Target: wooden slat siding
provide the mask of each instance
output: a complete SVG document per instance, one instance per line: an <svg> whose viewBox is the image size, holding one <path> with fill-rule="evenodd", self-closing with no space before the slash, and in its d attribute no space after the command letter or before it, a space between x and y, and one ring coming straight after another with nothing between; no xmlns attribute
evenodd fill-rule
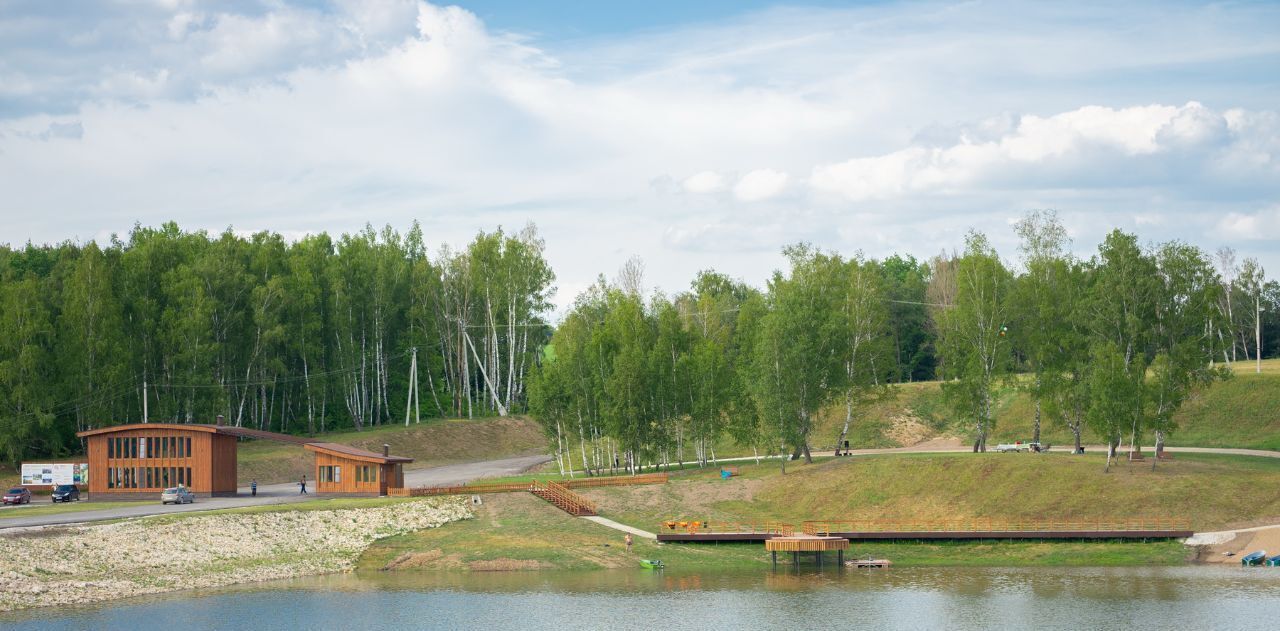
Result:
<svg viewBox="0 0 1280 631"><path fill-rule="evenodd" d="M87 445L87 455L90 473L88 487L89 493L110 493L113 489L107 489L108 478L107 451L106 437L89 437Z"/></svg>
<svg viewBox="0 0 1280 631"><path fill-rule="evenodd" d="M315 469L312 480L316 492L325 493L358 494L382 495L385 476L382 466L368 462L353 460L329 453L315 452L316 460ZM321 482L320 471L321 466L337 466L341 468L338 482ZM357 481L357 470L359 466L373 467L378 473L378 480L367 482Z"/></svg>
<svg viewBox="0 0 1280 631"><path fill-rule="evenodd" d="M236 494L238 485L237 468L237 438L233 436L220 434L209 434L212 455L211 468L211 492L218 494Z"/></svg>
<svg viewBox="0 0 1280 631"><path fill-rule="evenodd" d="M155 469L190 468L192 476L184 483L194 493L235 493L235 479L236 448L234 437L217 436L226 442L216 449L213 442L214 434L205 431L175 429L167 425L165 427L141 428L91 435L86 438L90 468L89 493L116 494L142 494L157 493L167 487L162 477L152 480L152 485L133 488L107 488L110 468ZM192 443L191 453L180 459L173 452L161 457L108 459L108 441L116 438L125 439L140 438L157 439L172 438L183 439L190 438ZM158 450L158 442L148 441L148 454L166 453ZM167 486L177 486L177 480L171 477ZM145 477L139 477L139 483L145 485ZM216 478L214 472L222 472Z"/></svg>
<svg viewBox="0 0 1280 631"><path fill-rule="evenodd" d="M1087 520L999 519L980 518L963 520L847 520L807 521L802 524L802 531L808 534L895 532L899 533L922 532L1081 532L1177 532L1190 530L1189 520L1162 518L1117 520Z"/></svg>

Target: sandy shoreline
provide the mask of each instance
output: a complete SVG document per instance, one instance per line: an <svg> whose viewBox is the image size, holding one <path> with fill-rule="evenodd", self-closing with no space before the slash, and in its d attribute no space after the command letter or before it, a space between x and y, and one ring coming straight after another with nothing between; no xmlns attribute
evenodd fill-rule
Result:
<svg viewBox="0 0 1280 631"><path fill-rule="evenodd" d="M1196 562L1215 564L1239 564L1242 556L1261 550L1266 551L1268 557L1280 554L1280 525L1240 531L1228 539L1201 546L1198 551Z"/></svg>
<svg viewBox="0 0 1280 631"><path fill-rule="evenodd" d="M378 539L445 524L471 515L467 503L457 498L430 498L372 508L265 512L246 514L199 515L168 521L139 519L107 524L25 530L0 534L7 553L0 558L0 612L64 604L84 604L144 594L215 587L351 570L360 553Z"/></svg>

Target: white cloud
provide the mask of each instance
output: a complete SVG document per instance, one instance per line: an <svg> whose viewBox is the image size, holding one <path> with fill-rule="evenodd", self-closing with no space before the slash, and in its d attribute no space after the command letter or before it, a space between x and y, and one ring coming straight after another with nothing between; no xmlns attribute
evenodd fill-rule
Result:
<svg viewBox="0 0 1280 631"><path fill-rule="evenodd" d="M852 201L882 199L995 186L1066 187L1093 186L1102 175L1107 186L1204 185L1207 180L1245 178L1256 189L1275 190L1275 178L1280 177L1280 153L1274 152L1280 137L1272 128L1275 112L1213 112L1195 101L1180 107L1157 105L1120 108L1089 106L1047 117L1024 115L1014 127L995 137L962 131L958 142L944 147L913 146L879 156L861 158L815 167L810 182L816 190L837 193ZM1251 172L1241 172L1245 166L1246 157L1252 158ZM1197 172L1192 180L1182 180L1188 169ZM993 126L980 122L978 129L988 130Z"/></svg>
<svg viewBox="0 0 1280 631"><path fill-rule="evenodd" d="M747 173L738 181L733 190L735 197L741 201L750 202L766 200L775 197L784 191L789 181L788 174L771 169L758 169Z"/></svg>
<svg viewBox="0 0 1280 631"><path fill-rule="evenodd" d="M772 10L715 23L556 43L494 30L464 9L413 2L302 4L274 0L260 5L191 2L164 8L106 3L76 12L58 11L56 2L15 5L0 22L0 240L52 241L174 220L189 228L333 232L420 218L431 240L463 241L478 229L538 222L564 288L581 287L637 252L646 258L652 284L682 288L696 270L714 267L757 283L780 258L761 255L796 239L875 256L898 250L924 256L956 246L969 226L987 230L1003 252L1011 233L1004 220L1032 208L1058 208L1085 249L1107 227L1140 225L1144 241L1180 237L1211 248L1220 237L1246 239L1260 258L1280 256L1268 210L1280 197L1280 83L1271 70L1280 56L1272 25L1280 9L1264 6L1091 7L1071 4L1010 10L996 3ZM1111 28L1155 15L1158 25L1138 31Z"/></svg>
<svg viewBox="0 0 1280 631"><path fill-rule="evenodd" d="M720 174L713 171L703 171L686 178L681 184L682 188L689 193L701 194L717 192L724 189L724 178Z"/></svg>
<svg viewBox="0 0 1280 631"><path fill-rule="evenodd" d="M1216 227L1219 234L1224 238L1230 240L1261 241L1271 241L1280 240L1280 203L1269 208L1250 213L1233 212L1229 213L1219 221Z"/></svg>

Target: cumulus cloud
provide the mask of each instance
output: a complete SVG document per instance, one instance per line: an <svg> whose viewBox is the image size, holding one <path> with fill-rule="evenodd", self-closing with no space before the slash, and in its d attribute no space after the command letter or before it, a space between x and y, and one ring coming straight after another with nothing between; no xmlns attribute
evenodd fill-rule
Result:
<svg viewBox="0 0 1280 631"><path fill-rule="evenodd" d="M1271 241L1280 240L1280 203L1269 208L1250 213L1230 212L1217 223L1217 230L1221 236L1230 240L1261 241Z"/></svg>
<svg viewBox="0 0 1280 631"><path fill-rule="evenodd" d="M738 200L746 202L760 201L772 198L783 192L787 186L789 178L788 174L771 169L758 169L747 173L737 182L733 189L734 195Z"/></svg>
<svg viewBox="0 0 1280 631"><path fill-rule="evenodd" d="M703 171L686 178L681 184L682 188L687 192L697 194L717 192L723 190L725 185L723 176L713 171Z"/></svg>
<svg viewBox="0 0 1280 631"><path fill-rule="evenodd" d="M1096 186L1099 176L1105 174L1106 186L1201 185L1211 179L1250 180L1259 193L1275 192L1275 178L1280 177L1280 155L1274 152L1280 138L1272 128L1275 112L1212 111L1196 101L1180 106L1155 105L1118 108L1087 106L1047 117L1025 115L1001 134L992 136L989 131L1003 126L1004 118L977 124L978 134L962 131L956 143L939 147L912 146L879 156L856 158L815 168L809 181L816 190L837 193L853 201L971 189L979 186L1044 187ZM1195 178L1184 180L1187 171L1194 171Z"/></svg>

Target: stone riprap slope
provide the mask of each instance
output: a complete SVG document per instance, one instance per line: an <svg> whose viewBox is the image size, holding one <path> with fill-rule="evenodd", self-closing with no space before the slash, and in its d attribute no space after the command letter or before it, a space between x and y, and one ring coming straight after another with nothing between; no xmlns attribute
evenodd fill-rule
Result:
<svg viewBox="0 0 1280 631"><path fill-rule="evenodd" d="M471 516L467 503L457 498L431 498L376 507L329 510L288 510L271 512L193 516L172 520L141 519L115 523L11 533L0 537L6 554L0 556L0 611L64 604L88 603L143 594L262 581L350 570L361 551L378 539L434 527Z"/></svg>

